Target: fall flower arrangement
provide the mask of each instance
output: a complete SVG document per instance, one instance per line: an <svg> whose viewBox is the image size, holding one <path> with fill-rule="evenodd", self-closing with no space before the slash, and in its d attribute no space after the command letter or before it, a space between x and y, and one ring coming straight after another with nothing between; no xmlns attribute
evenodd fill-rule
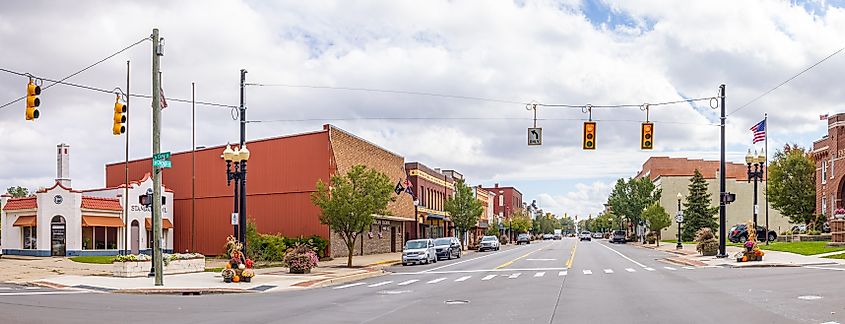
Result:
<svg viewBox="0 0 845 324"><path fill-rule="evenodd" d="M295 246L287 250L284 259L284 263L288 266L290 273L310 273L311 269L317 266L318 258L316 253L309 246L302 244L298 244Z"/></svg>

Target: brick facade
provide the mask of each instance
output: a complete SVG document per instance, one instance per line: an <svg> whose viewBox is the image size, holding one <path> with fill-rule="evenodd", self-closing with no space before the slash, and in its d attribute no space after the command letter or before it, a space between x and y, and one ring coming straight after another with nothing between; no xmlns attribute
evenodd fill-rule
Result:
<svg viewBox="0 0 845 324"><path fill-rule="evenodd" d="M355 244L354 255L385 253L402 251L404 240L402 229L403 223L398 221L392 221L378 220L372 226L370 231L364 233L363 236L359 236ZM348 252L347 248L344 241L340 235L335 232L331 232L331 240L330 255L333 257L346 257ZM391 242L391 235L395 235L395 239Z"/></svg>
<svg viewBox="0 0 845 324"><path fill-rule="evenodd" d="M653 181L659 176L688 176L693 174L697 168L705 178L716 178L720 167L720 161L708 161L701 159L673 158L664 157L651 157L643 164L642 169L635 178L648 177ZM726 162L726 178L736 179L738 181L747 181L748 177L747 170L747 165L740 163L732 163Z"/></svg>
<svg viewBox="0 0 845 324"><path fill-rule="evenodd" d="M419 162L410 162L405 165L412 188L418 200L417 213L417 222L407 223L408 239L421 238L434 238L450 236L454 236L454 228L445 210L446 199L454 194L455 176L460 174L452 170L433 169Z"/></svg>
<svg viewBox="0 0 845 324"><path fill-rule="evenodd" d="M831 218L835 209L841 208L845 207L842 200L845 193L845 165L842 165L842 159L845 155L845 119L845 114L836 114L828 118L828 134L821 139L813 143L813 148L811 154L816 166L816 213Z"/></svg>

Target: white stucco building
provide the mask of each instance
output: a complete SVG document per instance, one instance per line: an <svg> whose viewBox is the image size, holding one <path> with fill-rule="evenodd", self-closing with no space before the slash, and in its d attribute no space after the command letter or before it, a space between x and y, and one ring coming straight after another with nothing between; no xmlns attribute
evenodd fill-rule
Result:
<svg viewBox="0 0 845 324"><path fill-rule="evenodd" d="M69 146L61 143L57 148L57 175L55 184L48 188L40 190L30 197L14 198L7 195L0 196L0 244L5 254L40 256L115 255L125 251L133 253L144 252L150 248L151 226L151 210L140 205L139 197L152 187L152 181L148 175L138 181L130 182L128 188L128 217L124 217L126 186L81 191L72 189L69 171ZM162 187L163 247L167 253L173 250L173 224L172 209L173 193Z"/></svg>

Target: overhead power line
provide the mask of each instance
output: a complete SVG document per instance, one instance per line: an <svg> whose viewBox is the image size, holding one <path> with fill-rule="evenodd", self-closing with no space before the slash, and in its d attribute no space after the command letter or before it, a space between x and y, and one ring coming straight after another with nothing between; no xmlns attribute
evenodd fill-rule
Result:
<svg viewBox="0 0 845 324"><path fill-rule="evenodd" d="M146 37L104 58L86 67L63 78L46 86L42 87L42 91L43 91L49 88L81 73L117 55L138 45L150 39L149 37ZM26 98L26 95L21 97L0 106L0 110L1 109L18 102Z"/></svg>
<svg viewBox="0 0 845 324"><path fill-rule="evenodd" d="M728 115L731 115L749 106L753 103L767 95L806 72L810 70L834 56L845 50L845 47L839 49L817 62L806 68L798 73L794 75L767 91L763 93L729 113Z"/></svg>
<svg viewBox="0 0 845 324"><path fill-rule="evenodd" d="M341 121L364 120L381 120L394 121L398 120L402 121L427 120L455 120L459 121L466 120L488 120L492 121L499 120L534 120L533 118L519 117L350 117L346 118L314 118L292 119L253 120L246 121L249 123L269 123L292 122ZM719 126L718 124L710 123L696 123L668 121L649 121L654 123L665 124L695 125L712 126ZM538 121L588 121L588 118L537 118ZM642 122L642 120L606 119L592 119L592 121L609 122Z"/></svg>

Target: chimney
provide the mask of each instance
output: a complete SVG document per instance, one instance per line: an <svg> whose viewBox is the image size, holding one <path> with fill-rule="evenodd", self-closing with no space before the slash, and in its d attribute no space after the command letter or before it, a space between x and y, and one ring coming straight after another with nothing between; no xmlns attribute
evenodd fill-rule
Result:
<svg viewBox="0 0 845 324"><path fill-rule="evenodd" d="M494 185L495 188L498 188L499 186L498 182L497 184L496 182Z"/></svg>
<svg viewBox="0 0 845 324"><path fill-rule="evenodd" d="M63 143L58 145L57 146L57 175L56 182L67 188L71 188L71 181L69 171L69 145Z"/></svg>

